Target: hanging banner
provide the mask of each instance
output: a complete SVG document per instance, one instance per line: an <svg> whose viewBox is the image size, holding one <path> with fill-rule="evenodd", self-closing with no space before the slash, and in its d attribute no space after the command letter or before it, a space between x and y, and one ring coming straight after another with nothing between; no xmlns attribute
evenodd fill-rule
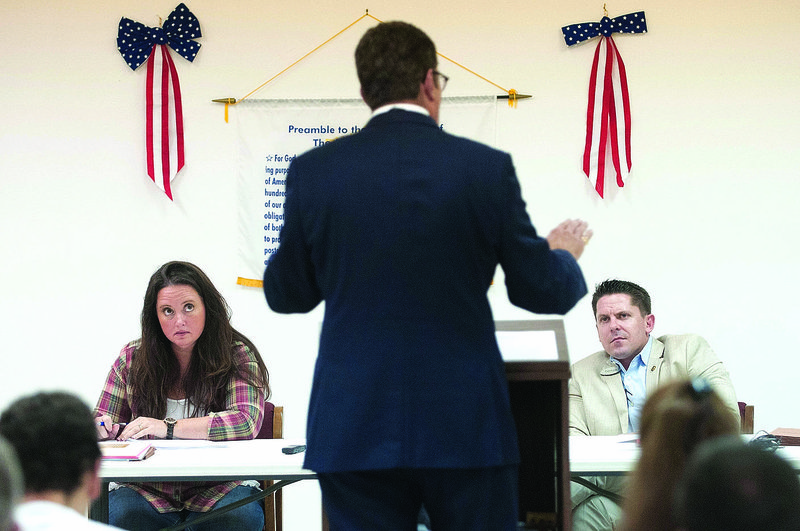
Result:
<svg viewBox="0 0 800 531"><path fill-rule="evenodd" d="M131 70L136 70L142 63L147 62L146 86L146 126L145 130L147 171L151 180L173 201L171 182L184 165L184 135L181 90L177 71L167 46L192 63L202 45L192 40L202 36L197 17L181 2L169 16L162 27L151 28L122 16L119 24L117 42L118 49Z"/></svg>
<svg viewBox="0 0 800 531"><path fill-rule="evenodd" d="M626 69L613 37L613 33L639 34L648 32L644 12L640 11L610 19L606 13L599 23L587 22L561 27L567 46L577 45L595 37L600 36L595 52L590 77L587 111L586 137L583 159L583 169L599 196L603 199L607 154L611 157L618 187L624 187L624 181L632 168L631 145L631 112Z"/></svg>
<svg viewBox="0 0 800 531"><path fill-rule="evenodd" d="M283 220L283 205L285 194L285 180L290 162L300 154L343 136L357 133L369 120L371 112L361 99L342 100L246 100L236 105L233 115L238 130L239 224L239 285L260 286L265 266L270 256L278 248ZM496 144L497 96L443 98L440 113L440 128L449 133L492 145Z"/></svg>

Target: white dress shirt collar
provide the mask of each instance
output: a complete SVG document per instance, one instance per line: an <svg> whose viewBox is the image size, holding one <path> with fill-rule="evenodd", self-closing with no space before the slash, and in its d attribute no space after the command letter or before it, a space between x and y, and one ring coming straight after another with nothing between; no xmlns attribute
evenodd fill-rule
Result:
<svg viewBox="0 0 800 531"><path fill-rule="evenodd" d="M382 106L374 110L372 114L372 117L388 112L395 109L399 109L411 112L416 112L430 117L430 113L424 108L420 106L415 104L405 103L391 103Z"/></svg>

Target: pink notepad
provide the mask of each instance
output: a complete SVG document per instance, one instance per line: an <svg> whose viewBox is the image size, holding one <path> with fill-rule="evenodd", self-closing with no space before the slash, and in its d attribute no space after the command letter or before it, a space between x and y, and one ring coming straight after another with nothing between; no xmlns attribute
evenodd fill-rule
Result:
<svg viewBox="0 0 800 531"><path fill-rule="evenodd" d="M155 448L150 441L136 440L130 440L126 441L103 441L99 443L103 460L142 460L148 458L155 452Z"/></svg>
<svg viewBox="0 0 800 531"><path fill-rule="evenodd" d="M776 428L769 433L776 436L779 438L781 444L785 446L800 446L800 429L792 428Z"/></svg>

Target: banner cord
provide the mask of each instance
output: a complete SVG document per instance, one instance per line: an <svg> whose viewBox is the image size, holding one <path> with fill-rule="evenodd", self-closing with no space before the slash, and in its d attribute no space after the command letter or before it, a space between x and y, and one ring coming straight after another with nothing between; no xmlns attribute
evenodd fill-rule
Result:
<svg viewBox="0 0 800 531"><path fill-rule="evenodd" d="M225 121L228 122L228 105L235 105L245 100L274 80L333 40L345 32L365 18L370 18L381 24L383 21L369 14L368 8L365 13L353 22L313 49L269 79L238 100L231 98L227 98L213 101L225 103ZM506 93L509 101L509 106L516 105L517 99L525 96L518 94L516 90L512 89L506 89L463 65L442 54L437 51L437 55L496 87Z"/></svg>

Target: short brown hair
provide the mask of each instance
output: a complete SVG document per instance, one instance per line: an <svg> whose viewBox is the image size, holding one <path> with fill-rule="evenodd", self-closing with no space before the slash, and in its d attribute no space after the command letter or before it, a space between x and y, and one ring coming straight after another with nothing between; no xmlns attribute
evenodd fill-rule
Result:
<svg viewBox="0 0 800 531"><path fill-rule="evenodd" d="M421 85L429 69L436 69L437 63L435 45L423 31L408 23L397 21L382 23L368 30L361 39L355 51L355 63L364 101L373 110L383 105L400 101L417 99Z"/></svg>
<svg viewBox="0 0 800 531"><path fill-rule="evenodd" d="M597 312L597 303L600 298L604 296L616 294L626 294L630 296L632 304L641 310L642 317L651 314L651 300L647 291L640 286L632 282L614 279L608 279L598 284L595 289L592 299L592 304L593 312L596 318Z"/></svg>

